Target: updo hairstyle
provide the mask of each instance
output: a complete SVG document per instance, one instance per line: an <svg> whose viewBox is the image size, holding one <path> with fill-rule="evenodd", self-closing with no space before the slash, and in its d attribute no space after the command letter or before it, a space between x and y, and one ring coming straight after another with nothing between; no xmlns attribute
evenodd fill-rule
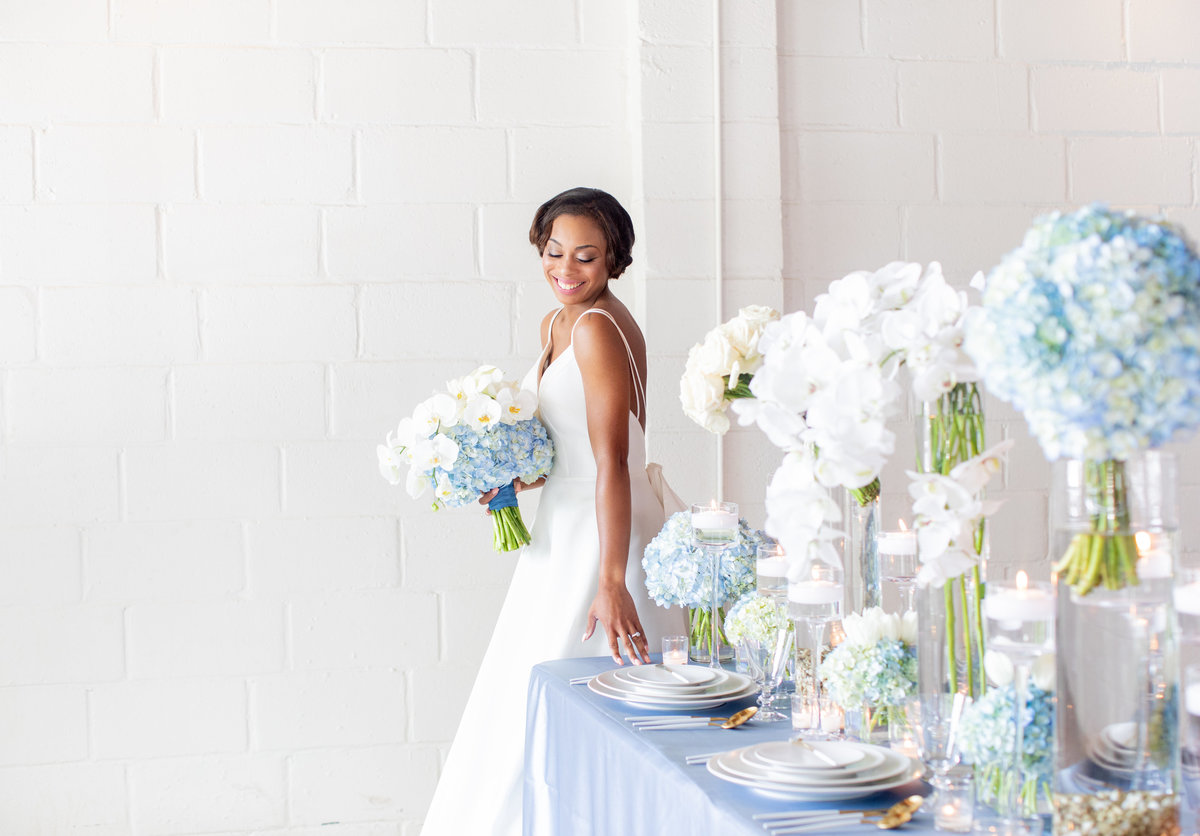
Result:
<svg viewBox="0 0 1200 836"><path fill-rule="evenodd" d="M629 214L615 198L602 190L583 187L578 187L563 192L547 201L538 208L529 232L530 241L542 256L547 245L555 219L562 215L569 215L587 217L598 225L606 240L606 266L610 278L618 278L632 262L631 253L635 238L633 224Z"/></svg>

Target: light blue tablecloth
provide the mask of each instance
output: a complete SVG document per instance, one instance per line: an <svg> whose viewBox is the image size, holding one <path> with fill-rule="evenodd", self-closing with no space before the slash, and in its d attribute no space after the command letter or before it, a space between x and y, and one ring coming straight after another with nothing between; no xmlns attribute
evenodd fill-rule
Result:
<svg viewBox="0 0 1200 836"><path fill-rule="evenodd" d="M529 685L524 792L524 836L765 836L766 832L752 817L755 813L804 809L883 808L911 794L928 794L929 786L917 780L896 790L853 801L802 803L782 801L711 776L704 765L685 766L685 755L727 750L764 741L789 739L791 731L788 721L772 723L752 722L732 731L718 728L638 732L622 719L627 716L674 712L654 712L594 694L584 685L569 685L569 679L614 668L608 657L550 661L533 668ZM902 832L932 832L932 812L922 810ZM725 716L755 701L746 699L694 714ZM873 826L839 827L833 833L857 836L881 832Z"/></svg>

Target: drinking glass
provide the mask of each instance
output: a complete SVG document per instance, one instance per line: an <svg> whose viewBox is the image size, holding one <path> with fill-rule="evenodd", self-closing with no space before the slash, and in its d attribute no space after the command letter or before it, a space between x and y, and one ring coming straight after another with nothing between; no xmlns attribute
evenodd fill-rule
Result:
<svg viewBox="0 0 1200 836"><path fill-rule="evenodd" d="M799 646L801 636L806 634L812 655L810 669L810 692L814 706L809 728L801 730L801 735L807 737L831 737L821 726L821 713L820 660L825 628L828 623L840 619L844 594L842 569L813 560L801 573L803 580L788 583L788 614L795 623L796 644Z"/></svg>
<svg viewBox="0 0 1200 836"><path fill-rule="evenodd" d="M964 693L925 693L908 698L905 705L906 720L911 729L918 756L934 773L934 787L938 787L951 768L959 762L961 754L957 742L959 721L969 699Z"/></svg>

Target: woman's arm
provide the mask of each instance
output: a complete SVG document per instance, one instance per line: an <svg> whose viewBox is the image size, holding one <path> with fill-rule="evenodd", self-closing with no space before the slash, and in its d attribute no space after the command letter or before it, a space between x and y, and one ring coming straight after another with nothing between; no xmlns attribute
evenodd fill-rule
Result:
<svg viewBox="0 0 1200 836"><path fill-rule="evenodd" d="M575 356L583 378L589 437L597 467L596 512L600 551L598 589L588 613L588 628L582 639L590 638L599 620L607 631L609 645L614 661L621 665L623 651L634 664L649 663L648 644L632 597L625 584L631 526L630 476L628 466L629 365L623 341L614 324L602 316L587 316L575 326L573 340Z"/></svg>

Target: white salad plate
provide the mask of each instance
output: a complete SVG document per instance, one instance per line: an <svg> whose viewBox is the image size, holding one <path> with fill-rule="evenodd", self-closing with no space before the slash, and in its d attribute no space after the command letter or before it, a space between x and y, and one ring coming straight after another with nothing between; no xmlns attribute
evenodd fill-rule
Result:
<svg viewBox="0 0 1200 836"><path fill-rule="evenodd" d="M695 701L705 701L742 692L748 687L755 687L752 678L736 673L726 673L726 678L717 684L698 690L684 688L664 691L661 687L650 691L645 690L645 686L627 682L618 676L621 671L606 671L598 675L593 680L614 691L645 699L668 700L682 704L688 704Z"/></svg>
<svg viewBox="0 0 1200 836"><path fill-rule="evenodd" d="M728 773L744 778L800 787L827 788L827 787L868 785L890 780L905 772L908 765L906 757L890 752L885 756L881 756L874 766L857 773L852 773L828 767L826 772L798 772L759 766L747 760L745 750L737 750L720 756L722 766Z"/></svg>
<svg viewBox="0 0 1200 836"><path fill-rule="evenodd" d="M800 783L795 780L778 780L759 777L746 777L731 769L728 763L746 762L739 756L734 758L741 750L723 754L709 759L707 767L710 773L723 780L750 788L773 797L796 801L836 800L860 798L901 786L921 776L923 769L919 762L895 752L866 744L858 744L871 749L883 749L886 768L882 766L876 768L884 770L875 777L867 780L859 780L854 775L829 783Z"/></svg>
<svg viewBox="0 0 1200 836"><path fill-rule="evenodd" d="M726 671L689 665L675 665L656 664L617 669L615 672L624 679L646 685L667 685L673 687L702 687L723 681L727 677Z"/></svg>
<svg viewBox="0 0 1200 836"><path fill-rule="evenodd" d="M652 680L637 675L639 668L619 669L607 672L611 675L609 684L622 690L650 694L664 694L676 696L700 696L720 692L730 683L729 674L724 671L716 672L702 680L697 684L685 683L673 678Z"/></svg>
<svg viewBox="0 0 1200 836"><path fill-rule="evenodd" d="M745 748L747 758L768 767L796 770L829 772L835 768L808 749L790 742L776 741ZM845 770L851 767L860 767L865 760L865 767L873 767L884 761L877 748L864 748L851 742L829 741L813 741L809 744L836 762L836 768Z"/></svg>

